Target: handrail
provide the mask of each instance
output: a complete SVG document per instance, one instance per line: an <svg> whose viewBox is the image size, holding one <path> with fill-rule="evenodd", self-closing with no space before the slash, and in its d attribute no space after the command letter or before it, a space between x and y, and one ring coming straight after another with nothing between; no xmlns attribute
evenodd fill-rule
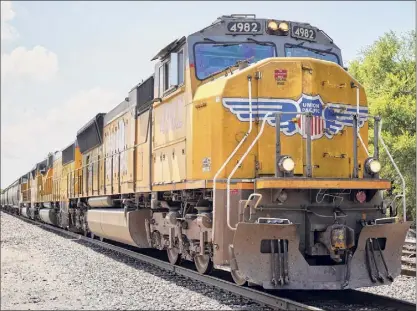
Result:
<svg viewBox="0 0 417 311"><path fill-rule="evenodd" d="M246 209L249 204L249 203L252 199L252 198L257 196L258 198L258 199L255 204L254 207L254 209L257 209L257 207L259 204L263 196L261 195L263 194L255 193L251 193L253 194L249 195L248 199L247 199L243 209L246 210Z"/></svg>
<svg viewBox="0 0 417 311"><path fill-rule="evenodd" d="M235 166L234 168L228 177L227 182L227 203L226 207L227 213L227 224L230 230L236 231L236 227L232 227L230 224L230 181L232 177L238 168L242 163L255 144L259 139L263 133L266 121L271 114L271 112L269 112L264 116L261 128L258 134L253 141L244 154Z"/></svg>
<svg viewBox="0 0 417 311"><path fill-rule="evenodd" d="M357 134L360 141L368 157L369 157L369 153L367 147L366 147L364 142L360 134L359 119L360 114L359 110L360 96L360 91L359 87L356 88L357 92L356 96L357 102L356 108L358 118L357 127Z"/></svg>
<svg viewBox="0 0 417 311"><path fill-rule="evenodd" d="M252 80L251 76L248 76L248 89L249 111L249 117L250 119L249 124L249 128L242 139L226 160L216 173L213 179L213 208L212 206L213 214L213 223L215 223L216 210L215 206L216 202L216 182L218 177L232 158L240 148L242 145L246 140L250 133L251 133L253 125L252 118L252 83L251 85ZM215 226L213 226L212 231L212 239L214 242L215 238Z"/></svg>
<svg viewBox="0 0 417 311"><path fill-rule="evenodd" d="M406 187L404 178L395 162L386 145L383 139L381 134L382 126L382 120L381 118L379 125L379 133L378 135L381 143L390 160L394 167L400 177L402 185L402 195L398 195L402 196L403 210L403 220L407 222L406 213L406 192L405 194Z"/></svg>

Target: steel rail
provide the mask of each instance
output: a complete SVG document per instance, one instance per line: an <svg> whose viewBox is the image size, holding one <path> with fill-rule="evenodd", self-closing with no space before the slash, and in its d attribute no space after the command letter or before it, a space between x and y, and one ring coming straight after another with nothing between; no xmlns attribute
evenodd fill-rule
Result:
<svg viewBox="0 0 417 311"><path fill-rule="evenodd" d="M416 310L416 304L407 301L352 289L347 290L311 291L300 291L298 290L286 291L275 294L269 293L262 289L258 290L253 288L237 286L236 284L213 276L202 275L195 271L184 267L173 265L168 262L118 246L87 237L83 235L69 231L47 224L18 215L5 212L7 214L13 216L25 222L33 224L46 230L62 234L72 238L77 241L83 241L124 255L129 257L186 277L221 289L275 309L284 310L327 310L326 306L323 308L319 307L328 299L333 304L339 304L336 308L338 309L345 304L362 303L360 304L394 308L392 310Z"/></svg>

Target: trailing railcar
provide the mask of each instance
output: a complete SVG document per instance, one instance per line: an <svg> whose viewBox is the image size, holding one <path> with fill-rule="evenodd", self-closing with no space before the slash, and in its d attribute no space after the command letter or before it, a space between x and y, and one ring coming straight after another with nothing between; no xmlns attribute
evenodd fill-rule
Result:
<svg viewBox="0 0 417 311"><path fill-rule="evenodd" d="M17 180L8 187L6 189L4 195L4 201L5 209L10 212L14 214L19 214L19 206L21 198L20 191L20 178Z"/></svg>
<svg viewBox="0 0 417 311"><path fill-rule="evenodd" d="M98 114L76 133L76 140L62 151L60 177L51 192L59 194L59 202L54 199L57 226L143 248L154 248L166 251L171 264L180 264L183 259L193 261L199 273L210 273L213 268L230 271L235 282L242 285L248 282L269 289L334 289L363 287L391 283L401 272L401 247L410 223L398 216L394 206L383 201L382 192L391 188L391 182L379 177L379 132L375 130L374 155L368 153L368 120L373 117L377 128L380 118L369 114L365 90L343 67L341 51L325 32L310 24L281 20L257 18L253 15L221 16L210 25L190 35L173 41L157 53L154 74L133 88L125 99L111 111ZM39 164L31 174L32 191L37 189L39 170L48 164ZM32 193L32 206L45 206L45 199Z"/></svg>

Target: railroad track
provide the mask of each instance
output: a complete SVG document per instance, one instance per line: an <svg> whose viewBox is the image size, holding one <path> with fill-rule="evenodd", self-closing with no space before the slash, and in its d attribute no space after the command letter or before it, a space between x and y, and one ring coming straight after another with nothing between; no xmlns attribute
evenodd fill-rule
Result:
<svg viewBox="0 0 417 311"><path fill-rule="evenodd" d="M416 240L412 239L406 239L403 247L402 254L402 269L401 274L409 276L416 276Z"/></svg>
<svg viewBox="0 0 417 311"><path fill-rule="evenodd" d="M240 287L233 283L230 276L222 271L220 271L211 276L201 275L191 267L183 266L173 266L169 262L148 254L143 250L113 242L101 241L75 233L47 224L32 220L12 214L21 220L35 225L48 231L56 233L65 238L70 238L76 243L95 245L105 249L110 250L137 260L148 263L155 266L227 291L259 303L274 309L283 310L365 310L384 310L388 311L401 310L416 310L416 304L410 302L373 294L356 290L308 291L295 290L268 291L258 287Z"/></svg>

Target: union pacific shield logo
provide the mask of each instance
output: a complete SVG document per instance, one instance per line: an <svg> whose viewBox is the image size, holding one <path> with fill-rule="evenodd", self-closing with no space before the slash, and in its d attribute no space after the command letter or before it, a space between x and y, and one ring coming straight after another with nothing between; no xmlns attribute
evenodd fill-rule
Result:
<svg viewBox="0 0 417 311"><path fill-rule="evenodd" d="M303 94L297 101L289 99L267 99L261 98L252 100L252 114L253 120L262 120L268 112L292 112L295 114L289 114L281 115L281 122L280 127L282 132L287 136L291 136L297 133L301 134L304 138L306 137L305 116L297 113L300 112L311 112L313 116L311 124L311 129L312 139L318 139L324 136L330 139L336 134L340 132L344 127L353 125L353 116L356 112L356 105L351 105L330 103L324 104L319 95L313 96ZM223 106L233 113L241 122L249 122L250 118L249 109L249 100L244 98L223 98ZM361 115L359 119L359 126L362 127L367 120L368 107L360 107L359 111ZM273 114L268 117L267 122L270 126L275 127L275 117ZM292 121L297 118L297 122Z"/></svg>
<svg viewBox="0 0 417 311"><path fill-rule="evenodd" d="M312 139L317 139L322 137L324 132L325 123L322 117L323 109L323 104L320 97L318 96L313 97L309 96L303 95L300 102L299 100L300 111L305 112L311 112L313 116L311 120L311 135ZM300 115L297 123L300 135L301 134L305 139L307 136L306 119L306 115Z"/></svg>

